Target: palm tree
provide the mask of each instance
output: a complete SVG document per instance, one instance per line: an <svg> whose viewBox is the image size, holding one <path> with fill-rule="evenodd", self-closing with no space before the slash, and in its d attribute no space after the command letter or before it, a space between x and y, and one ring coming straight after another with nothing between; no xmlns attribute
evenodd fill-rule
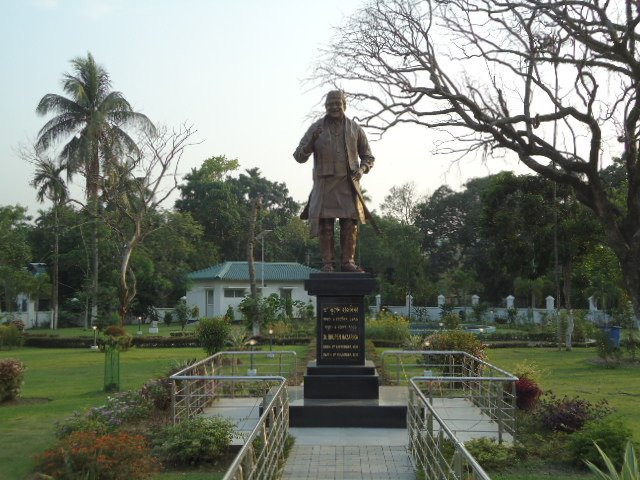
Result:
<svg viewBox="0 0 640 480"><path fill-rule="evenodd" d="M65 165L57 165L51 160L47 158L39 158L36 164L36 170L33 178L31 184L37 191L36 195L39 202L43 202L45 198L53 202L54 226L53 276L52 281L51 302L53 313L51 321L51 329L57 328L58 322L59 260L59 209L68 199L69 193L66 185L60 174L65 170Z"/></svg>
<svg viewBox="0 0 640 480"><path fill-rule="evenodd" d="M91 307L91 323L95 322L97 316L98 272L98 222L101 169L108 170L108 163L116 161L123 152L138 150L135 142L121 127L127 124L153 130L153 124L145 115L133 111L132 107L120 92L110 90L111 84L108 72L96 62L89 52L86 57L76 57L71 62L73 73L63 75L62 89L70 96L66 97L56 94L46 94L40 101L36 110L40 115L57 114L39 130L36 146L40 151L47 149L60 140L70 138L60 152L60 160L66 164L68 176L80 172L86 178L86 192L88 209L93 218L93 226L91 242L92 258Z"/></svg>

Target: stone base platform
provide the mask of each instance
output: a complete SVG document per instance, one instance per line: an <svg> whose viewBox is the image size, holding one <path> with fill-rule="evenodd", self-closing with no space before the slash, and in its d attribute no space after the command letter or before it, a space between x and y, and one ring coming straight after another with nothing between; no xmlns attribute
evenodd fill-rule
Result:
<svg viewBox="0 0 640 480"><path fill-rule="evenodd" d="M379 399L379 378L372 361L366 361L364 365L317 365L315 361L308 363L307 373L304 377L304 398L309 399Z"/></svg>
<svg viewBox="0 0 640 480"><path fill-rule="evenodd" d="M291 427L372 428L406 428L407 402L407 389L394 387L379 387L379 397L367 399L359 398L335 398L331 399L325 398L318 399L312 398L305 398L305 390L301 387L289 387L289 414Z"/></svg>

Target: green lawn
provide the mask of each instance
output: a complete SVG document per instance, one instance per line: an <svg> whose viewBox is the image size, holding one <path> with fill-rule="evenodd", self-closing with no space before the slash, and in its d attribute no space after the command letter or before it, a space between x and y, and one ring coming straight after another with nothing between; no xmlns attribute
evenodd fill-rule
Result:
<svg viewBox="0 0 640 480"><path fill-rule="evenodd" d="M0 358L13 357L22 360L27 367L24 387L22 393L22 403L17 405L4 405L0 407L0 479L24 479L34 466L33 457L55 444L54 422L64 419L74 411L104 404L106 395L103 391L103 376L104 354L86 349L54 349L23 348L14 350L0 350ZM201 348L135 348L121 354L121 390L139 389L148 379L164 375L174 361L206 357ZM187 472L168 472L156 477L165 480L191 479L190 480L222 478L224 471L217 476L210 471L195 470ZM255 366L260 374L262 370L278 371L278 357L270 359L256 357ZM308 350L308 346L285 346L277 350L296 350L299 367L304 361ZM247 356L242 361L243 368L248 368L250 360Z"/></svg>
<svg viewBox="0 0 640 480"><path fill-rule="evenodd" d="M625 366L613 369L591 363L598 357L594 348L574 349L570 352L544 348L539 349L524 348L520 349L488 349L488 360L495 365L511 371L517 363L526 360L533 362L546 372L541 381L541 388L545 391L552 391L558 396L579 396L591 401L607 400L616 411L615 415L619 416L633 431L635 440L640 442L640 411L637 404L640 399L640 366Z"/></svg>

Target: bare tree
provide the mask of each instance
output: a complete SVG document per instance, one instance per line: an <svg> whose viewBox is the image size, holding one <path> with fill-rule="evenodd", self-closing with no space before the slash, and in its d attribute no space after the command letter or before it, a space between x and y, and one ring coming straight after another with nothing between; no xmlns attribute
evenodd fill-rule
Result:
<svg viewBox="0 0 640 480"><path fill-rule="evenodd" d="M119 264L120 321L123 323L137 291L135 274L131 265L132 254L137 246L151 233L158 229L157 214L159 208L175 190L178 185L178 168L185 149L193 145L192 136L197 132L193 127L185 125L176 130L159 129L155 132L142 132L141 148L138 152L122 161L113 161L108 164L109 174L104 176L104 183L102 187L108 210L105 214L104 219L117 237L120 257Z"/></svg>
<svg viewBox="0 0 640 480"><path fill-rule="evenodd" d="M412 123L441 130L451 139L436 144L436 151L456 155L481 154L485 159L510 152L531 169L549 179L572 187L578 200L592 210L602 225L608 242L621 264L625 286L633 301L636 313L640 313L640 163L638 134L640 118L640 56L637 50L640 3L630 0L379 0L362 9L340 29L313 76L316 81L341 87L357 101L364 115L358 120L381 134L400 123ZM616 202L600 176L602 158L620 156L626 168L628 187L623 202Z"/></svg>

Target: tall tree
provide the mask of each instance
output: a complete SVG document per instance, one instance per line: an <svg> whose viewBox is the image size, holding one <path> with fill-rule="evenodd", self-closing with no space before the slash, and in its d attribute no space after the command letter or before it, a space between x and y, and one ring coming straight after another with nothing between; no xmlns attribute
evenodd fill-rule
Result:
<svg viewBox="0 0 640 480"><path fill-rule="evenodd" d="M51 305L53 313L50 326L52 330L58 328L59 306L59 240L60 236L59 225L59 211L62 206L68 200L69 194L67 187L61 175L66 167L59 165L47 158L40 158L36 164L36 170L33 178L31 184L37 191L36 195L39 202L43 202L45 198L51 201L53 205L52 209L53 211L54 223L53 227L54 239L52 262L52 280Z"/></svg>
<svg viewBox="0 0 640 480"><path fill-rule="evenodd" d="M137 154L128 156L127 160L109 165L113 174L103 183L103 191L108 206L114 211L103 216L118 239L119 260L118 279L120 302L120 323L124 323L131 304L137 293L137 281L131 262L134 251L148 235L159 228L156 213L164 202L178 186L177 172L183 153L190 145L190 140L195 131L191 127L183 126L180 130L169 132L164 129L144 136L143 147Z"/></svg>
<svg viewBox="0 0 640 480"><path fill-rule="evenodd" d="M578 201L591 209L603 228L607 243L620 262L625 286L631 297L636 313L640 314L640 206L640 52L637 47L640 12L637 1L566 0L562 1L534 0L384 0L373 0L339 30L316 74L319 81L340 85L363 103L364 124L381 132L405 122L446 130L454 142L443 145L438 151L461 154L478 153L487 157L506 152L514 153L523 164L545 177L572 188ZM609 150L623 161L628 187L622 208L610 194L599 173L603 151Z"/></svg>
<svg viewBox="0 0 640 480"><path fill-rule="evenodd" d="M36 110L39 115L56 114L39 131L36 145L39 150L46 150L59 141L69 139L59 153L60 159L65 163L69 176L79 172L85 177L88 209L94 218L94 222L91 241L92 253L91 312L92 322L96 320L98 307L98 269L99 265L98 228L99 196L101 172L101 166L107 160L112 161L124 152L138 150L134 140L122 129L124 125L136 125L151 131L155 128L145 115L134 111L121 92L111 90L111 80L106 70L95 61L89 52L86 57L76 57L71 61L72 73L64 73L62 82L63 90L69 97L50 93L41 98Z"/></svg>
<svg viewBox="0 0 640 480"><path fill-rule="evenodd" d="M29 222L30 218L26 213L26 208L18 205L0 207L0 285L2 289L0 293L0 302L4 301L6 311L13 311L15 307L16 295L22 291L26 291L23 287L29 283L31 276L26 270L27 263L31 260L31 249L28 237L31 229Z"/></svg>

